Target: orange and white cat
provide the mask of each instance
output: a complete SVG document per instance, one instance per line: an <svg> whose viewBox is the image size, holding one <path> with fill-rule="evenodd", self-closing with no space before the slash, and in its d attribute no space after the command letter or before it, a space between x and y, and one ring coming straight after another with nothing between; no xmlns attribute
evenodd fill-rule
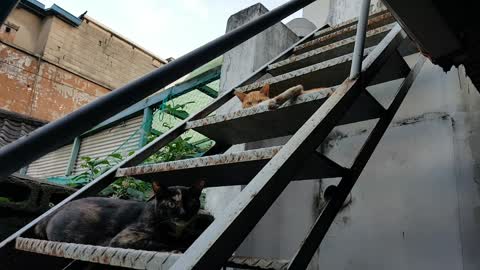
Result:
<svg viewBox="0 0 480 270"><path fill-rule="evenodd" d="M269 97L270 84L265 84L260 90L252 91L247 93L235 91L235 95L239 98L242 103L242 108L248 108L253 107L260 104L267 104L269 109L275 109L279 107L284 103L289 100L299 96L303 94L324 90L329 88L316 88L308 90L303 90L303 85L298 85L290 88L286 90L280 94L272 98Z"/></svg>

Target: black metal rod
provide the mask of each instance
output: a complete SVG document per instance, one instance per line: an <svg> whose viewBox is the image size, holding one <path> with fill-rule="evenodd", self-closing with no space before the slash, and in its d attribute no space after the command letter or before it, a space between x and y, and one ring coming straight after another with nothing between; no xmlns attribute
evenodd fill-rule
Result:
<svg viewBox="0 0 480 270"><path fill-rule="evenodd" d="M9 15L11 11L15 8L20 1L21 0L2 0L0 4L0 26L4 23L6 19Z"/></svg>
<svg viewBox="0 0 480 270"><path fill-rule="evenodd" d="M70 142L77 136L87 131L103 121L111 117L197 68L219 56L290 15L300 9L315 1L313 0L293 0L261 16L253 21L226 34L136 80L129 83L69 114L36 130L30 134L0 149L0 176L8 175L46 154L57 149Z"/></svg>

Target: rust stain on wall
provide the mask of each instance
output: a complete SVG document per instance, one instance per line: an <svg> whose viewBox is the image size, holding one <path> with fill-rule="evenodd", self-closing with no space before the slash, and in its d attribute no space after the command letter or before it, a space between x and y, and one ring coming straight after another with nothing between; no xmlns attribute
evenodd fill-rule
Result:
<svg viewBox="0 0 480 270"><path fill-rule="evenodd" d="M77 109L95 99L109 92L110 90L68 71L4 44L0 44L0 108L30 116L42 120L51 121L59 118Z"/></svg>

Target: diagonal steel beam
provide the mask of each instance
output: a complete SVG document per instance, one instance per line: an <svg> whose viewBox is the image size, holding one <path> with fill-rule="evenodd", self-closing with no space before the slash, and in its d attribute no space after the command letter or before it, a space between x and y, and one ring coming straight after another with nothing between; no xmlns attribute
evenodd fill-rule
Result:
<svg viewBox="0 0 480 270"><path fill-rule="evenodd" d="M355 184L359 176L388 127L418 74L423 66L426 59L422 55L420 58L415 66L411 71L400 87L391 105L377 123L361 150L347 176L343 177L339 185L333 198L328 203L312 227L309 233L303 242L300 248L290 262L288 270L297 270L306 269L314 254L318 248L339 211L340 211L346 198Z"/></svg>
<svg viewBox="0 0 480 270"><path fill-rule="evenodd" d="M315 150L318 145L325 139L336 124L352 105L359 96L365 84L372 80L383 65L395 51L402 39L395 39L401 32L401 28L397 25L364 61L364 71L360 78L355 80L347 79L307 121L279 152L271 160L227 207L224 211L224 215L216 219L199 238L195 241L181 258L172 266L171 270L200 269L219 269L241 243L286 187L301 165L298 161L304 159Z"/></svg>

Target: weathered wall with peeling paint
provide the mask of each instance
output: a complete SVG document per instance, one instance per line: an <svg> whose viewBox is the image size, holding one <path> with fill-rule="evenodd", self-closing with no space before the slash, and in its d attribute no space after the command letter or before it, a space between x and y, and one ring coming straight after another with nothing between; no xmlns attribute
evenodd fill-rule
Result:
<svg viewBox="0 0 480 270"><path fill-rule="evenodd" d="M43 54L45 59L73 71L94 81L113 89L121 86L132 80L137 78L162 65L163 60L153 55L146 52L138 46L128 42L120 36L113 33L90 18L86 17L80 26L74 27L54 17Z"/></svg>
<svg viewBox="0 0 480 270"><path fill-rule="evenodd" d="M57 119L73 111L104 94L163 65L164 60L148 52L137 45L90 18L86 17L78 28L68 24L55 16L41 17L31 12L21 8L16 8L7 19L6 23L0 27L0 108L40 119L49 121Z"/></svg>
<svg viewBox="0 0 480 270"><path fill-rule="evenodd" d="M45 61L40 57L36 57L25 52L14 48L8 45L0 43L0 108L32 117L38 119L50 121L57 119L75 110L100 96L109 92L110 90L74 74L67 70Z"/></svg>

